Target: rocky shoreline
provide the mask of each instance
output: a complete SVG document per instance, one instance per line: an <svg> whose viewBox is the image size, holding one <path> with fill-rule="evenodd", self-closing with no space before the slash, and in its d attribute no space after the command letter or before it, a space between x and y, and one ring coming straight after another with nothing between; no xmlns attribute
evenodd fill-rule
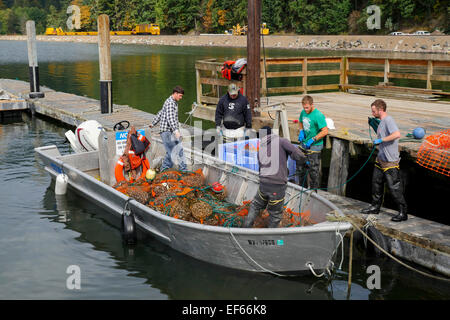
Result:
<svg viewBox="0 0 450 320"><path fill-rule="evenodd" d="M295 49L308 50L324 50L386 52L425 53L429 53L450 55L450 36L446 35L432 36L371 36L359 35L329 36L325 35L317 36L291 35L270 35L263 38L265 48ZM215 34L203 34L199 35L175 35L169 36L165 35L155 36L148 35L142 36L111 36L111 43L130 44L157 45L190 46L246 47L246 36L238 36ZM97 36L48 36L42 35L37 37L37 41L70 42L97 43ZM0 40L7 40L26 41L26 36L20 35L12 35L10 36L0 36Z"/></svg>

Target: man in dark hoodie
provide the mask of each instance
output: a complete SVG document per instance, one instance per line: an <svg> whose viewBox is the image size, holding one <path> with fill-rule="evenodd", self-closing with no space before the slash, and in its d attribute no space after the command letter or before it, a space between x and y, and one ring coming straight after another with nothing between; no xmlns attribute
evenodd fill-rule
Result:
<svg viewBox="0 0 450 320"><path fill-rule="evenodd" d="M246 97L240 93L237 85L233 83L228 86L228 91L219 101L216 108L215 121L218 135L223 135L226 141L230 141L244 139L245 133L245 129L251 129L252 125L252 118L250 106ZM223 121L224 130L222 130L222 123Z"/></svg>
<svg viewBox="0 0 450 320"><path fill-rule="evenodd" d="M260 143L258 154L260 187L251 204L248 215L245 220L243 227L252 227L255 219L263 209L267 208L270 215L268 226L270 228L277 228L281 220L284 202L285 192L287 187L288 175L287 160L288 156L297 161L303 164L306 160L304 153L287 139L271 133L271 128L266 126L260 129L259 133Z"/></svg>

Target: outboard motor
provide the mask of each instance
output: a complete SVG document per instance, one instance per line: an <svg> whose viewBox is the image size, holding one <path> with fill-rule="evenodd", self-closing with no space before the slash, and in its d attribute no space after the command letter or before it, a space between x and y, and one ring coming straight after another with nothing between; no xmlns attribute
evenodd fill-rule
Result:
<svg viewBox="0 0 450 320"><path fill-rule="evenodd" d="M98 150L98 138L100 133L103 129L102 125L96 120L89 120L82 123L75 129L75 133L69 130L64 134L70 143L73 150L77 153L85 152L90 151L94 151Z"/></svg>

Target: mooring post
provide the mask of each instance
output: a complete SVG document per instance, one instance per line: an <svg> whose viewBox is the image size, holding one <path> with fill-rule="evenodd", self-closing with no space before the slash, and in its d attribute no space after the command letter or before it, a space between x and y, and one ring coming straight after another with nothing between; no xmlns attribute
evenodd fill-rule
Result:
<svg viewBox="0 0 450 320"><path fill-rule="evenodd" d="M328 192L338 195L345 196L346 186L345 182L346 182L348 176L349 158L349 143L348 141L336 138L333 138L332 147L332 152L331 157L329 174L328 181Z"/></svg>
<svg viewBox="0 0 450 320"><path fill-rule="evenodd" d="M31 20L26 22L27 40L28 56L29 64L30 86L30 91L29 98L42 98L45 96L43 92L40 92L39 75L37 58L36 35L35 26L35 22Z"/></svg>
<svg viewBox="0 0 450 320"><path fill-rule="evenodd" d="M100 76L100 93L101 109L101 113L113 113L112 88L112 72L111 67L110 44L110 33L109 18L107 14L103 14L98 17L98 38L99 54Z"/></svg>

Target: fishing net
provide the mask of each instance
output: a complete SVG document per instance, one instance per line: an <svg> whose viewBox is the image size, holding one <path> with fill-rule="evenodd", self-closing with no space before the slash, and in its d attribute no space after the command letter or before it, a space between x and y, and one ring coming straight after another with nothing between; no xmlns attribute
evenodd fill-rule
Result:
<svg viewBox="0 0 450 320"><path fill-rule="evenodd" d="M450 129L439 132L439 133L427 137L422 144L419 149L416 162L420 165L426 168L447 176L450 176Z"/></svg>
<svg viewBox="0 0 450 320"><path fill-rule="evenodd" d="M250 207L251 201L244 201L240 206L226 201L227 192L226 187L221 186L220 191L216 191L218 186L205 184L205 178L201 169L194 172L186 171L168 170L157 174L153 180L139 179L132 183L124 181L112 187L133 198L139 202L163 214L177 219L214 226L235 227L241 227ZM296 227L310 225L315 223L310 217L310 212L300 213L294 212L288 208L284 208L283 217L279 227ZM262 228L267 226L269 214L265 209L255 221L254 227Z"/></svg>

